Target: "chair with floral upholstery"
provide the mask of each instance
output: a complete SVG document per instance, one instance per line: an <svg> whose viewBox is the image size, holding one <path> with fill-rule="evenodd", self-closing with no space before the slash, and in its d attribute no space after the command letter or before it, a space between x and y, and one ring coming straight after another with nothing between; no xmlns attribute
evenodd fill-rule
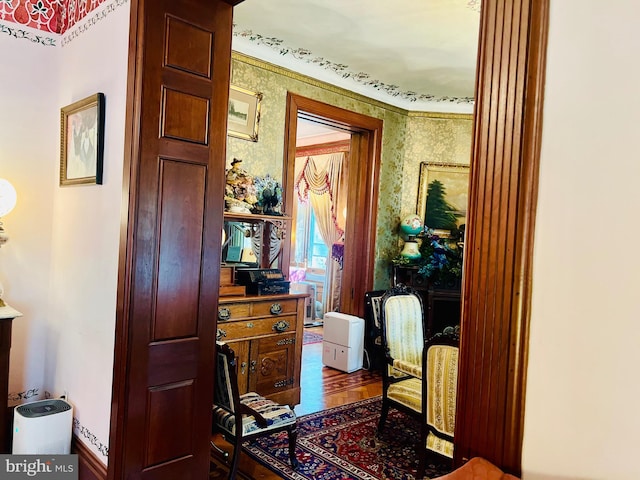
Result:
<svg viewBox="0 0 640 480"><path fill-rule="evenodd" d="M242 444L245 440L282 431L287 431L289 444L289 455L292 468L296 470L298 463L295 453L297 434L297 418L295 413L288 405L281 405L253 392L240 395L237 380L237 364L234 351L226 344L218 341L216 347L217 358L212 425L212 433L221 432L223 437L234 445L233 456L229 466L229 480L235 479Z"/></svg>

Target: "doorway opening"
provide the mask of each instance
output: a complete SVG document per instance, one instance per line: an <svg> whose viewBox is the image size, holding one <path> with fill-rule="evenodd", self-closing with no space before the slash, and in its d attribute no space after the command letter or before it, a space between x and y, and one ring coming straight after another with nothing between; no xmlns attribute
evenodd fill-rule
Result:
<svg viewBox="0 0 640 480"><path fill-rule="evenodd" d="M321 314L334 310L362 317L364 312L364 293L372 288L374 267L375 225L377 213L377 191L380 163L382 120L346 110L290 93L287 97L287 110L285 144L284 181L285 211L293 212L296 223L289 256L290 278L295 284L296 275L316 282L315 300L311 308ZM307 131L321 130L331 137L332 141L321 142L318 138L309 145L303 145L302 138ZM310 199L298 193L311 192L320 197L323 189L330 194L321 198ZM319 177L325 179L324 187L316 185ZM322 176L317 171L333 172ZM301 159L296 172L296 158ZM335 175L339 165L340 175ZM317 311L315 301L320 301Z"/></svg>
<svg viewBox="0 0 640 480"><path fill-rule="evenodd" d="M341 311L341 286L344 252L345 231L348 215L354 215L347 209L347 192L351 133L333 125L307 119L300 112L297 123L293 211L293 227L290 239L291 249L289 272L292 290L309 293L305 315L305 326L322 325L324 314L330 311Z"/></svg>

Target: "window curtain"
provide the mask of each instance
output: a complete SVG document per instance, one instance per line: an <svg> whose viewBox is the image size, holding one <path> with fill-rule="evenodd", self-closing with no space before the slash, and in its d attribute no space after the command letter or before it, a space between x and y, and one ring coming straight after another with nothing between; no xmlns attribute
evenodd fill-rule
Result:
<svg viewBox="0 0 640 480"><path fill-rule="evenodd" d="M325 311L333 311L339 309L339 297L335 292L339 292L341 267L332 257L331 253L333 244L343 241L344 225L341 225L336 214L340 192L341 179L345 153L340 153L311 156L307 157L302 168L296 178L295 187L301 202L309 201L314 213L318 230L323 241L328 248L329 253L327 258L323 294L323 305Z"/></svg>

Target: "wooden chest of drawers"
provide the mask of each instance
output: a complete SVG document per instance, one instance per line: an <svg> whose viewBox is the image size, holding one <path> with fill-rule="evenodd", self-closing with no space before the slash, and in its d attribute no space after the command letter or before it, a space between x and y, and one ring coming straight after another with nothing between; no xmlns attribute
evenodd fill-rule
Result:
<svg viewBox="0 0 640 480"><path fill-rule="evenodd" d="M300 402L300 374L303 337L304 305L307 294L284 294L276 295L233 297L220 297L217 318L217 340L227 342L234 351L238 360L238 381L241 394L250 391L254 391L277 402L294 406Z"/></svg>

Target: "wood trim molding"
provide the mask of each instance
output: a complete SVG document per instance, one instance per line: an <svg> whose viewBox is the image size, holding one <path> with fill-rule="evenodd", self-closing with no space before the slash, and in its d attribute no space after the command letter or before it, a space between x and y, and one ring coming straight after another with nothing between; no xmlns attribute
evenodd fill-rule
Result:
<svg viewBox="0 0 640 480"><path fill-rule="evenodd" d="M106 480L107 476L107 466L101 462L97 456L74 434L72 440L71 453L78 454L78 465L79 469L78 476L79 480Z"/></svg>
<svg viewBox="0 0 640 480"><path fill-rule="evenodd" d="M455 464L459 465L474 456L481 456L510 473L520 476L522 450L532 268L532 247L537 196L549 1L545 0L487 0L482 4L473 153L471 171L470 204L467 228L467 244L472 247L465 251L459 381L457 407Z"/></svg>
<svg viewBox="0 0 640 480"><path fill-rule="evenodd" d="M349 152L350 148L350 140L346 140L327 143L310 145L296 148L296 157L301 157L336 153L343 152Z"/></svg>
<svg viewBox="0 0 640 480"><path fill-rule="evenodd" d="M349 204L356 212L365 212L356 218L350 215L347 220L345 250L342 285L341 311L362 317L364 307L363 303L364 293L372 288L374 267L377 206L380 164L381 160L381 143L383 122L379 119L347 110L289 92L287 96L287 105L285 125L285 151L283 184L285 207L285 211L289 212L293 211L293 188L296 151L296 142L297 120L299 113L307 118L331 123L351 132L349 178Z"/></svg>

